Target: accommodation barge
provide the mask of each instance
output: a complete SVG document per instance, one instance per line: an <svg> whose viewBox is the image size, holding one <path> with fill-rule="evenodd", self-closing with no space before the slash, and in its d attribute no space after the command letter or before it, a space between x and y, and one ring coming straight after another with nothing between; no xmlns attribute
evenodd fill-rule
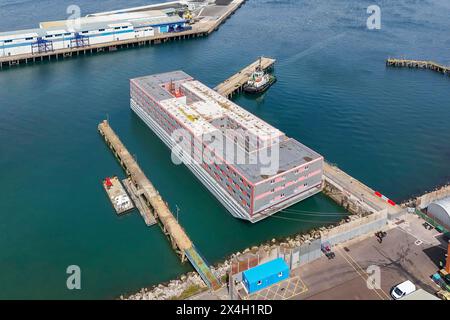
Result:
<svg viewBox="0 0 450 320"><path fill-rule="evenodd" d="M314 151L270 125L182 71L175 71L132 79L130 83L130 107L172 151L172 160L181 160L204 185L225 207L234 217L250 221L257 222L322 190L323 157Z"/></svg>

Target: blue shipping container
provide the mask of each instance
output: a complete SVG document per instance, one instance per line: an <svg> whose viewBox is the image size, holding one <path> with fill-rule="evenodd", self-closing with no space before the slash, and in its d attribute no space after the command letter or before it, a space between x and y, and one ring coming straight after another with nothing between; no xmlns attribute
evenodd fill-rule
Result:
<svg viewBox="0 0 450 320"><path fill-rule="evenodd" d="M288 278L289 278L289 267L282 258L279 258L249 269L243 272L243 281L247 289L250 294L270 286Z"/></svg>

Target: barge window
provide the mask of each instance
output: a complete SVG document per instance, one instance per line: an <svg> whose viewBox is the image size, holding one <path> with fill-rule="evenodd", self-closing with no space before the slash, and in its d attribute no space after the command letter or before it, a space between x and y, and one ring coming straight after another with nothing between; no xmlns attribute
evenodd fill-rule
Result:
<svg viewBox="0 0 450 320"><path fill-rule="evenodd" d="M66 36L70 36L72 34L70 33L65 33Z"/></svg>
<svg viewBox="0 0 450 320"><path fill-rule="evenodd" d="M29 38L25 38L25 40L33 40L33 37L27 37Z"/></svg>
<svg viewBox="0 0 450 320"><path fill-rule="evenodd" d="M83 34L86 34L90 31L82 31Z"/></svg>
<svg viewBox="0 0 450 320"><path fill-rule="evenodd" d="M104 32L106 30L104 29L99 29L99 32Z"/></svg>
<svg viewBox="0 0 450 320"><path fill-rule="evenodd" d="M3 41L6 43L10 43L14 40L7 40Z"/></svg>

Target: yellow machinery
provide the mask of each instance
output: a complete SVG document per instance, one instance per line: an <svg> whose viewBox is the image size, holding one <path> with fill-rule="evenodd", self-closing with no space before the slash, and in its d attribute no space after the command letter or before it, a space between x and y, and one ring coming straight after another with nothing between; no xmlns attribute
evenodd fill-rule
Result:
<svg viewBox="0 0 450 320"><path fill-rule="evenodd" d="M441 291L437 292L437 295L440 299L445 300L450 300L450 292L449 292L445 290L439 290Z"/></svg>
<svg viewBox="0 0 450 320"><path fill-rule="evenodd" d="M186 9L183 14L183 19L187 20L188 23L191 24L193 23L193 16L192 12L188 9Z"/></svg>

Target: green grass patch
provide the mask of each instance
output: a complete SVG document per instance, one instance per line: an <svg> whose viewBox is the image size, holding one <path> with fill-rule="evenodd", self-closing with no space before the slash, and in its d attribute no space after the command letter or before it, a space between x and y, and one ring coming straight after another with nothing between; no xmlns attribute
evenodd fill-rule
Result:
<svg viewBox="0 0 450 320"><path fill-rule="evenodd" d="M228 275L226 274L221 277L221 282L223 283L227 283L228 281Z"/></svg>

